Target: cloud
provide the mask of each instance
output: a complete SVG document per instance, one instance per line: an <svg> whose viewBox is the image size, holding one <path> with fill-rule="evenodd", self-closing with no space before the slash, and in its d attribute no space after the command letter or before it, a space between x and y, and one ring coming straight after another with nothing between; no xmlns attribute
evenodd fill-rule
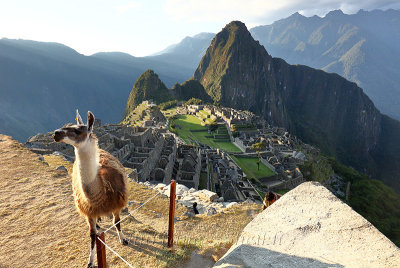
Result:
<svg viewBox="0 0 400 268"><path fill-rule="evenodd" d="M200 1L192 0L167 0L165 6L167 11L174 19L195 22L213 22L226 21L227 23L232 20L244 20L247 22L255 22L257 18L263 16L267 13L272 13L278 10L287 8L291 0L272 1L258 0L249 0L245 1L237 0L204 0Z"/></svg>
<svg viewBox="0 0 400 268"><path fill-rule="evenodd" d="M249 0L245 1L239 0L167 0L165 4L165 8L168 14L175 20L191 22L229 22L233 20L240 20L246 23L248 27L263 24L268 24L274 21L288 16L301 10L301 14L308 16L316 15L323 16L331 10L340 9L345 13L350 14L357 12L360 9L370 10L375 9L400 8L400 2L397 0L305 0Z"/></svg>
<svg viewBox="0 0 400 268"><path fill-rule="evenodd" d="M135 9L140 7L140 3L135 1L130 1L126 3L125 4L116 6L115 9L117 10L118 14L122 14L125 13L130 10Z"/></svg>

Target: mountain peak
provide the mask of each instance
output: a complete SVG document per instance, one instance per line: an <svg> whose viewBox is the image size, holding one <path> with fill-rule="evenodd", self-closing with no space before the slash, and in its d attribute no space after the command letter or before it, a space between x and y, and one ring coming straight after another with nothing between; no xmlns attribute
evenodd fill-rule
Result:
<svg viewBox="0 0 400 268"><path fill-rule="evenodd" d="M247 28L243 22L239 21L232 21L225 26L230 26L245 27L247 30Z"/></svg>
<svg viewBox="0 0 400 268"><path fill-rule="evenodd" d="M326 14L326 16L327 18L332 17L337 17L345 15L341 9L337 9L339 10L333 10Z"/></svg>
<svg viewBox="0 0 400 268"><path fill-rule="evenodd" d="M142 79L144 78L148 78L153 76L157 78L158 79L159 79L157 74L153 71L155 70L149 69L147 70L140 76L138 80L142 78Z"/></svg>
<svg viewBox="0 0 400 268"><path fill-rule="evenodd" d="M268 67L271 58L262 46L256 41L252 37L245 24L239 21L233 21L228 24L216 35L194 74L194 79L198 80L204 87L207 93L212 97L214 101L219 102L223 105L229 103L233 95L240 95L240 98L234 98L238 101L234 104L240 109L248 110L253 104L248 97L256 92L261 84L269 84L266 80L266 76L262 74L263 83L255 85L250 83L246 83L242 79L247 77L249 81L255 80L254 73L255 69L266 70L272 66ZM239 91L235 89L233 84L238 80L242 81L242 87ZM231 78L230 74L236 76Z"/></svg>
<svg viewBox="0 0 400 268"><path fill-rule="evenodd" d="M169 100L171 96L167 88L163 82L159 78L157 74L152 70L148 70L143 73L140 76L136 81L129 96L126 106L125 111L125 116L135 109L138 104L145 100L152 100L158 103Z"/></svg>
<svg viewBox="0 0 400 268"><path fill-rule="evenodd" d="M248 32L248 30L246 26L243 22L239 21L232 21L224 27L223 31L226 30L232 32Z"/></svg>
<svg viewBox="0 0 400 268"><path fill-rule="evenodd" d="M289 18L306 18L298 12L296 12L292 14Z"/></svg>
<svg viewBox="0 0 400 268"><path fill-rule="evenodd" d="M239 21L232 21L225 26L220 33L218 33L212 43L217 43L225 45L223 46L228 46L232 45L236 42L238 41L243 44L243 40L245 40L251 43L257 43L252 37L246 26L243 22Z"/></svg>

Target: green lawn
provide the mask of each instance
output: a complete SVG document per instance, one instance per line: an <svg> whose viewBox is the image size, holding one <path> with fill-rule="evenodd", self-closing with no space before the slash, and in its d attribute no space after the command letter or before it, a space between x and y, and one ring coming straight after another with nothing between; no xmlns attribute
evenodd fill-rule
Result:
<svg viewBox="0 0 400 268"><path fill-rule="evenodd" d="M200 110L197 115L199 115L201 118L206 120L207 121L204 123L209 124L215 123L213 122L215 121L210 118L208 118L206 117L210 115L210 114L203 110Z"/></svg>
<svg viewBox="0 0 400 268"><path fill-rule="evenodd" d="M206 137L211 135L208 134L207 127L201 125L201 120L195 116L189 115L182 115L174 121L175 126L175 130L178 136L182 138L186 143L190 143L189 137L194 140L197 140L202 143L208 145L212 147L221 149L230 152L241 152L240 149L230 142L222 141L214 141L214 139ZM192 132L189 130L205 130L200 132Z"/></svg>
<svg viewBox="0 0 400 268"><path fill-rule="evenodd" d="M210 114L203 110L200 110L199 112L202 118L206 118L209 114L210 116Z"/></svg>
<svg viewBox="0 0 400 268"><path fill-rule="evenodd" d="M169 118L170 117L176 114L176 112L177 108L175 107L173 108L172 108L162 111L165 117Z"/></svg>
<svg viewBox="0 0 400 268"><path fill-rule="evenodd" d="M207 124L211 124L215 122L215 121L210 118L207 118L206 121Z"/></svg>
<svg viewBox="0 0 400 268"><path fill-rule="evenodd" d="M239 166L247 176L249 178L260 178L269 176L274 175L273 171L267 167L267 166L262 163L260 163L260 169L258 170L257 164L258 158L243 158L239 157L231 156L232 158Z"/></svg>

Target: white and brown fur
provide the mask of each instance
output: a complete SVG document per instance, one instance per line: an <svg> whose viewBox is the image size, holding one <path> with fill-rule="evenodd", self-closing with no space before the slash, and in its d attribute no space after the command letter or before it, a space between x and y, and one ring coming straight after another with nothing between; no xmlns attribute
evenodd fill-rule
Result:
<svg viewBox="0 0 400 268"><path fill-rule="evenodd" d="M75 150L75 159L72 176L72 184L74 195L75 205L80 214L86 217L89 225L91 241L88 267L93 267L94 262L96 225L97 219L101 216L113 214L114 218L114 224L120 221L120 211L127 205L127 177L123 166L114 156L103 150L99 149L97 137L92 133L94 120L94 115L88 111L88 122L86 126L77 110L76 125L69 124L59 129L55 130L53 137L56 142L62 142L73 145ZM116 226L119 238L122 244L127 245L128 242L121 230L119 222Z"/></svg>

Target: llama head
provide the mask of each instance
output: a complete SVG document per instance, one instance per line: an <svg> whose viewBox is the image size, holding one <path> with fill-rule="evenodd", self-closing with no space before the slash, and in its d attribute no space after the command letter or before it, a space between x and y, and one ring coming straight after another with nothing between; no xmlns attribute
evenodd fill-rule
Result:
<svg viewBox="0 0 400 268"><path fill-rule="evenodd" d="M86 144L90 140L93 128L94 120L94 116L92 112L88 111L88 119L87 124L84 124L82 119L77 109L76 111L76 124L66 124L61 128L54 131L53 137L56 142L63 142L74 146L78 148Z"/></svg>

